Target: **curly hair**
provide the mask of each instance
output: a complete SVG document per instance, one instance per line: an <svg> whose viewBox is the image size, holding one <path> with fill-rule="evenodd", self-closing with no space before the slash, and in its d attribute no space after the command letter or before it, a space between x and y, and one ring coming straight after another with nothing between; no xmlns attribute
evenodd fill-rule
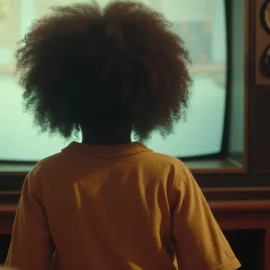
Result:
<svg viewBox="0 0 270 270"><path fill-rule="evenodd" d="M33 112L35 121L42 131L58 132L66 138L79 131L82 124L86 124L92 129L98 129L102 127L112 128L124 121L129 121L132 130L138 139L145 140L150 137L152 131L159 131L164 137L173 131L173 124L184 116L188 103L189 89L192 82L188 71L189 55L181 38L171 31L170 24L163 16L141 3L129 1L120 1L112 2L103 9L95 2L84 4L53 7L50 14L34 22L29 32L20 43L16 56L17 60L17 71L20 76L20 84L24 89L23 95L25 108Z"/></svg>

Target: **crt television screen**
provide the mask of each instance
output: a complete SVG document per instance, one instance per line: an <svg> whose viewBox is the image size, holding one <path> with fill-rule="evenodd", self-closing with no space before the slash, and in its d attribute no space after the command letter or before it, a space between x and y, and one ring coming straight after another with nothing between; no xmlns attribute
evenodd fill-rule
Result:
<svg viewBox="0 0 270 270"><path fill-rule="evenodd" d="M155 151L179 157L191 157L219 153L221 149L224 130L224 123L226 100L226 66L227 54L225 5L223 0L144 0L143 2L163 13L172 24L172 30L182 36L191 55L192 63L190 69L194 82L191 91L190 104L186 121L181 121L175 125L174 133L164 140L159 134L154 133L147 145ZM1 1L0 12L0 121L1 125L0 134L0 160L11 161L35 161L59 151L69 143L57 135L39 134L39 130L33 126L33 119L31 115L24 113L22 105L22 89L18 86L16 77L13 72L15 66L14 55L17 41L23 37L34 20L48 12L48 7L52 5L62 5L78 2L77 0L11 0ZM102 6L110 0L98 0ZM75 138L71 140L80 140Z"/></svg>

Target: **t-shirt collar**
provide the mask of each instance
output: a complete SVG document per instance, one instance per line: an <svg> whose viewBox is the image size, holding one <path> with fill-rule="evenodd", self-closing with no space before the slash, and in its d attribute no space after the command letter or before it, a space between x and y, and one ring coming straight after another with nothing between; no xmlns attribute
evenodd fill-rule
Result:
<svg viewBox="0 0 270 270"><path fill-rule="evenodd" d="M142 144L138 142L134 142L125 144L113 145L96 145L86 144L75 142L71 142L67 147L62 150L62 152L67 153L71 153L82 156L87 156L96 158L113 159L118 158L122 158L142 153L143 152L149 152L153 151Z"/></svg>

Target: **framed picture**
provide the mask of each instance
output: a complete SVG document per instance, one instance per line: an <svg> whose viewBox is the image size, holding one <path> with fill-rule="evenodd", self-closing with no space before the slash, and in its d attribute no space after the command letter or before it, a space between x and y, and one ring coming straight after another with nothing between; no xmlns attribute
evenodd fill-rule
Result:
<svg viewBox="0 0 270 270"><path fill-rule="evenodd" d="M16 50L17 46L17 42L19 41L20 37L20 23L19 0L0 0L0 74L9 74L14 73L15 69L15 59L14 54Z"/></svg>

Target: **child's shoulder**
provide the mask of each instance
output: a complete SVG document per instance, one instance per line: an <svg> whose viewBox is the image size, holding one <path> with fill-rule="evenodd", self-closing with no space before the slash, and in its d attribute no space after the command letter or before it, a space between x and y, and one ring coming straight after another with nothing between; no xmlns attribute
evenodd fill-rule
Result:
<svg viewBox="0 0 270 270"><path fill-rule="evenodd" d="M147 152L145 156L146 161L148 164L152 164L155 168L167 169L166 168L170 169L170 171L174 171L174 173L179 175L180 174L187 173L185 172L189 171L185 164L178 158L168 155L151 151L152 152Z"/></svg>
<svg viewBox="0 0 270 270"><path fill-rule="evenodd" d="M178 166L184 166L183 162L179 159L175 157L165 154L152 151L150 152L148 152L150 158L154 160L152 161L164 163L166 164L170 164Z"/></svg>
<svg viewBox="0 0 270 270"><path fill-rule="evenodd" d="M54 154L46 157L40 160L36 165L37 168L44 168L49 166L53 166L51 165L56 164L60 162L64 159L64 154L63 156L62 152L61 152Z"/></svg>
<svg viewBox="0 0 270 270"><path fill-rule="evenodd" d="M59 169L59 165L62 163L63 163L64 158L61 152L55 154L44 158L37 162L30 172L29 174L32 175L38 176L44 174L42 173L47 172L53 170L54 170L58 167Z"/></svg>

